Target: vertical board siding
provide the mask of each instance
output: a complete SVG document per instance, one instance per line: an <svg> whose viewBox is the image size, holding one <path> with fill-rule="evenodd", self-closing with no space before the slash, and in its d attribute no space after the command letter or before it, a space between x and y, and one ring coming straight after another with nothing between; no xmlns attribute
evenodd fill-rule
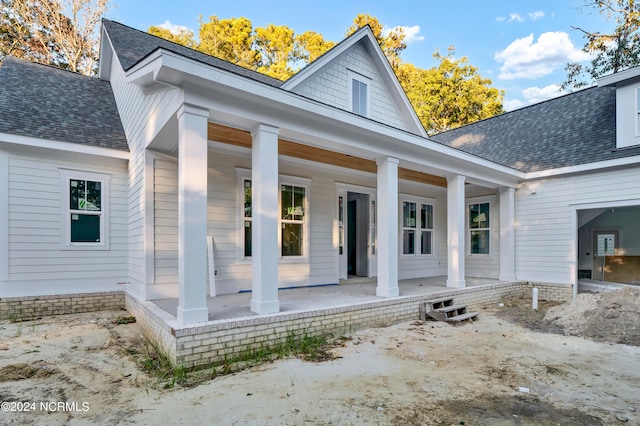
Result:
<svg viewBox="0 0 640 426"><path fill-rule="evenodd" d="M120 279L127 276L127 174L125 162L111 165L84 163L79 156L74 160L66 155L67 160L44 156L9 154L8 192L9 249L8 270L9 280L84 280L109 278ZM73 249L63 249L63 236L61 231L62 215L60 200L65 189L61 183L59 167L84 171L88 170L110 175L110 185L108 218L109 250Z"/></svg>
<svg viewBox="0 0 640 426"><path fill-rule="evenodd" d="M340 55L293 90L296 93L348 111L349 103L350 83L348 76L348 69L372 79L371 95L371 110L368 118L408 131L412 129L402 118L398 113L399 107L392 97L388 88L384 83L385 76L380 76L369 55L362 46L355 44L352 48Z"/></svg>
<svg viewBox="0 0 640 426"><path fill-rule="evenodd" d="M626 200L640 199L640 167L628 169L541 180L522 184L516 192L516 231L516 279L526 281L572 283L572 261L577 243L573 238L572 206L586 205L597 203L613 203Z"/></svg>

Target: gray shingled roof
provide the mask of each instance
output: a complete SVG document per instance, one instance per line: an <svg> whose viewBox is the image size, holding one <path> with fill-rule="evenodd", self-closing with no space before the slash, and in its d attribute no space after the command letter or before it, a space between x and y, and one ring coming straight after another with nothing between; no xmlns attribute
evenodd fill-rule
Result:
<svg viewBox="0 0 640 426"><path fill-rule="evenodd" d="M130 69L143 59L159 48L170 51L190 59L252 79L278 88L283 82L279 80L239 66L231 63L144 32L107 19L102 20L104 26L122 67L126 71Z"/></svg>
<svg viewBox="0 0 640 426"><path fill-rule="evenodd" d="M523 172L531 172L640 155L640 147L616 150L616 87L593 87L504 114L432 136L434 141Z"/></svg>
<svg viewBox="0 0 640 426"><path fill-rule="evenodd" d="M128 151L128 146L109 82L52 67L10 57L6 57L0 71L0 133L5 133L114 149Z"/></svg>

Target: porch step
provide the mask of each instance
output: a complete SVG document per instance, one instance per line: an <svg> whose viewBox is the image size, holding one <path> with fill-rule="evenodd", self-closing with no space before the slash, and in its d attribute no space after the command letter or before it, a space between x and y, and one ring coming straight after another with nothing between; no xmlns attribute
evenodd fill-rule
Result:
<svg viewBox="0 0 640 426"><path fill-rule="evenodd" d="M444 297L442 298L429 300L420 304L420 320L425 320L429 317L438 321L442 321L454 323L459 323L465 321L475 321L479 315L475 312L467 312L467 308L466 305L454 304L454 300L453 297Z"/></svg>

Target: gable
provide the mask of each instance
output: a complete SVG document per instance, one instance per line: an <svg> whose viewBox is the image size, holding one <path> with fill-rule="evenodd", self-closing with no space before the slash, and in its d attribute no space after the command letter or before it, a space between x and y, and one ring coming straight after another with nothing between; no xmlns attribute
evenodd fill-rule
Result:
<svg viewBox="0 0 640 426"><path fill-rule="evenodd" d="M285 82L281 88L328 105L361 115L373 120L417 135L426 136L425 131L391 67L372 33L370 28L367 26L360 29ZM362 113L359 108L353 108L353 104L358 99L353 96L354 87L359 86L364 88L367 97L364 106L366 113Z"/></svg>
<svg viewBox="0 0 640 426"><path fill-rule="evenodd" d="M367 117L376 121L409 131L409 128L399 113L399 108L392 96L389 89L385 84L383 78L375 68L369 56L362 46L356 45L334 59L291 91L301 95L341 109L351 111L350 105L351 86L353 77L369 82L370 91L369 92L371 109Z"/></svg>

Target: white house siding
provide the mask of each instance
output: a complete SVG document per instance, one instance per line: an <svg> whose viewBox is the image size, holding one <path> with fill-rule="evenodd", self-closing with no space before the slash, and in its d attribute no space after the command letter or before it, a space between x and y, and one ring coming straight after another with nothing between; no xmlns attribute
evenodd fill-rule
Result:
<svg viewBox="0 0 640 426"><path fill-rule="evenodd" d="M640 199L640 167L604 172L594 172L587 174L534 181L522 184L516 192L515 210L516 264L516 279L524 281L547 282L568 284L572 282L574 264L570 263L575 257L576 243L573 230L572 208L589 208L589 204L602 203L613 203L626 200Z"/></svg>
<svg viewBox="0 0 640 426"><path fill-rule="evenodd" d="M165 122L176 112L182 97L182 91L178 89L169 89L145 95L137 85L125 83L125 74L114 52L111 69L110 80L116 102L130 149L129 174L129 278L133 283L144 284L146 280L145 274L144 219L145 188L144 175L144 150L159 129L155 127Z"/></svg>
<svg viewBox="0 0 640 426"><path fill-rule="evenodd" d="M107 289L116 289L119 282L126 281L127 273L127 176L126 161L98 159L58 153L35 154L21 153L10 153L8 159L9 167L8 190L9 236L8 287L0 289L0 293L11 294L19 287L17 294L53 294L61 292L101 291ZM109 209L108 214L109 250L62 249L63 237L61 233L61 199L63 188L61 184L60 168L108 174L110 178Z"/></svg>
<svg viewBox="0 0 640 426"><path fill-rule="evenodd" d="M447 212L446 189L423 185L414 182L400 181L399 186L399 215L402 215L403 200L409 196L430 198L426 202L432 202L434 218L433 225L433 255L402 255L402 218L398 219L399 234L399 244L398 279L407 279L443 275L447 274L447 247L446 243L447 233Z"/></svg>
<svg viewBox="0 0 640 426"><path fill-rule="evenodd" d="M155 284L178 284L178 177L177 162L166 159L155 158L154 163L154 247Z"/></svg>
<svg viewBox="0 0 640 426"><path fill-rule="evenodd" d="M369 55L362 46L356 45L340 55L320 70L293 89L293 92L345 110L349 109L350 82L348 75L348 69L372 79L371 98L371 110L369 118L407 131L412 130L402 119L397 112L400 108L391 96L389 90L373 64Z"/></svg>

